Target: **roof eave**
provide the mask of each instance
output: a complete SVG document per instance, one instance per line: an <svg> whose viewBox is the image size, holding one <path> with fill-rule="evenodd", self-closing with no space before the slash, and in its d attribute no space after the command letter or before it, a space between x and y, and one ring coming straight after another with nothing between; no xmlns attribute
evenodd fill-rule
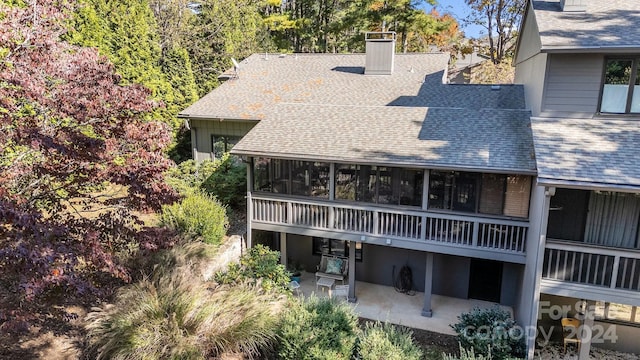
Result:
<svg viewBox="0 0 640 360"><path fill-rule="evenodd" d="M263 157L269 157L293 160L298 160L343 163L355 163L367 165L384 166L406 166L414 168L441 170L466 171L491 173L510 174L516 174L536 176L538 172L534 169L514 168L488 167L483 167L467 165L434 163L427 161L405 161L383 160L373 160L365 158L339 157L331 157L306 154L278 153L270 153L258 151L246 150L238 149L235 147L231 150L231 154L240 156Z"/></svg>
<svg viewBox="0 0 640 360"><path fill-rule="evenodd" d="M177 117L180 118L198 120L221 121L237 121L242 122L246 121L253 122L258 122L262 119L254 118L237 118L221 116L207 115L194 115L183 113L179 113Z"/></svg>
<svg viewBox="0 0 640 360"><path fill-rule="evenodd" d="M640 51L640 47L638 45L618 46L582 46L560 45L543 45L540 52L545 53L623 53L636 52Z"/></svg>
<svg viewBox="0 0 640 360"><path fill-rule="evenodd" d="M548 177L538 177L537 184L541 186L548 186L584 190L616 191L619 192L640 192L640 184L636 185L632 184L617 184L611 183L593 182L581 180L574 180L560 179Z"/></svg>

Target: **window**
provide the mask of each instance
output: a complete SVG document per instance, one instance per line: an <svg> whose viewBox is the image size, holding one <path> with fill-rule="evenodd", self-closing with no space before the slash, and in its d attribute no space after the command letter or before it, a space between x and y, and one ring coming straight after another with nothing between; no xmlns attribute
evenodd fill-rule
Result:
<svg viewBox="0 0 640 360"><path fill-rule="evenodd" d="M638 58L622 58L620 59L607 59L605 65L603 85L600 107L600 112L605 113L640 113L640 79L638 76L638 69L640 63Z"/></svg>
<svg viewBox="0 0 640 360"><path fill-rule="evenodd" d="M429 178L429 208L434 209L442 209L469 212L477 212L477 191L479 188L479 173L431 171Z"/></svg>
<svg viewBox="0 0 640 360"><path fill-rule="evenodd" d="M431 171L429 178L429 209L438 209L506 216L527 218L528 212L531 181L530 176L495 174L486 174L466 172L444 171Z"/></svg>
<svg viewBox="0 0 640 360"><path fill-rule="evenodd" d="M294 195L310 196L328 198L329 192L329 165L325 163L298 161L291 161L291 179L292 183L291 188L291 194Z"/></svg>
<svg viewBox="0 0 640 360"><path fill-rule="evenodd" d="M597 301L595 307L595 315L596 319L607 320L611 320L631 323L640 324L640 312L637 306Z"/></svg>
<svg viewBox="0 0 640 360"><path fill-rule="evenodd" d="M260 158L255 158L253 161L254 190L284 194L328 198L329 190L329 164L317 162L293 161L280 159Z"/></svg>
<svg viewBox="0 0 640 360"><path fill-rule="evenodd" d="M421 206L422 200L423 170L348 164L336 164L335 198L341 200L359 201L382 204L416 206Z"/></svg>
<svg viewBox="0 0 640 360"><path fill-rule="evenodd" d="M233 147L241 138L237 136L231 136L211 135L211 155L212 159L215 158L221 158L223 154L229 152Z"/></svg>
<svg viewBox="0 0 640 360"><path fill-rule="evenodd" d="M313 255L332 255L344 257L348 257L351 246L355 246L355 255L356 261L362 261L362 242L352 242L344 240L331 239L325 238L313 237Z"/></svg>

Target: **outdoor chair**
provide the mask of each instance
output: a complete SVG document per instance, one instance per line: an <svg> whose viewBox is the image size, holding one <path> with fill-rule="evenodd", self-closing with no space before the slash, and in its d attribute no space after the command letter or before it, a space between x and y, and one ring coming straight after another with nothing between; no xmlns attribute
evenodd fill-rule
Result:
<svg viewBox="0 0 640 360"><path fill-rule="evenodd" d="M580 321L574 318L562 318L561 321L563 332L563 339L564 351L566 354L566 348L568 343L576 344L578 353L580 348L581 342L579 335Z"/></svg>
<svg viewBox="0 0 640 360"><path fill-rule="evenodd" d="M346 258L329 255L324 254L326 255L322 255L320 263L315 274L317 282L319 278L329 278L337 281L341 281L344 285L345 280L348 276L348 259Z"/></svg>

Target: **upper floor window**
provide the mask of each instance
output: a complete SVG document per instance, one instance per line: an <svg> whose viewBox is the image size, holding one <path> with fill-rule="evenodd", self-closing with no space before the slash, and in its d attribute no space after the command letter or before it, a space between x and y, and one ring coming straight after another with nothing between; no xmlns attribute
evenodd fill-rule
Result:
<svg viewBox="0 0 640 360"><path fill-rule="evenodd" d="M211 137L211 152L210 152L212 159L214 158L218 159L222 157L224 153L229 152L233 147L242 137L236 136L216 135L212 134Z"/></svg>
<svg viewBox="0 0 640 360"><path fill-rule="evenodd" d="M639 229L640 219L640 194L602 191L590 191L559 188L551 199L547 230L547 238L583 242L589 244L621 248L640 249L640 233Z"/></svg>
<svg viewBox="0 0 640 360"><path fill-rule="evenodd" d="M528 212L531 181L530 176L494 174L486 174L467 172L445 171L431 171L429 178L429 209L440 209L467 212L509 216L527 218Z"/></svg>
<svg viewBox="0 0 640 360"><path fill-rule="evenodd" d="M358 201L382 204L416 206L422 205L423 170L349 164L336 164L335 193L335 199Z"/></svg>
<svg viewBox="0 0 640 360"><path fill-rule="evenodd" d="M619 59L607 59L606 62L600 109L600 113L640 113L640 78L638 75L638 68L640 65L640 58L621 58Z"/></svg>
<svg viewBox="0 0 640 360"><path fill-rule="evenodd" d="M310 196L328 198L329 190L329 164L320 162L294 161L281 159L259 158L255 158L253 175L254 177L254 189L257 191L262 191L293 195Z"/></svg>

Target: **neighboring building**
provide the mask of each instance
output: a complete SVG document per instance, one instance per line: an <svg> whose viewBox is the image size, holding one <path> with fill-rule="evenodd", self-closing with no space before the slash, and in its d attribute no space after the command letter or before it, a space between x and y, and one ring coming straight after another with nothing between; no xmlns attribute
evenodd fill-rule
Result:
<svg viewBox="0 0 640 360"><path fill-rule="evenodd" d="M294 261L313 272L323 253L348 258L349 300L357 300L356 280L392 285L392 273L404 265L411 266L416 290L425 292L422 315L431 316L431 294L488 300L510 306L522 326L560 327L557 317L574 316L586 307L596 309L596 320L585 318L584 323L597 330L594 345L640 354L640 310L640 160L640 94L640 3L635 0L530 1L523 21L515 60L517 85L446 85L449 54L393 54L394 38L368 39L366 54L252 55L239 65L239 73L183 113L191 120L195 159L210 157L208 136L232 134L222 126L239 126L232 135L244 135L231 151L248 163L248 239L250 243L266 233L283 255L283 262ZM586 337L581 346L581 359L586 359L591 345ZM534 339L529 339L529 358L533 356ZM615 344L605 334L611 335L615 328Z"/></svg>
<svg viewBox="0 0 640 360"><path fill-rule="evenodd" d="M460 54L455 61L449 71L449 83L454 84L467 84L471 83L472 73L475 72L477 67L487 61L491 61L489 57L479 53L475 50L469 54Z"/></svg>
<svg viewBox="0 0 640 360"><path fill-rule="evenodd" d="M638 70L640 57L640 2L633 0L565 0L561 1L532 1L527 8L517 50L515 82L524 84L527 106L530 110L538 174L532 194L532 211L539 220L531 220L530 226L538 228L543 235L539 240L539 266L535 275L535 291L540 294L530 321L534 323L540 317L540 326L559 325L558 316L549 316L549 309L571 304L569 314L564 310L561 316L573 316L579 311L574 304L596 307L596 320L585 319L585 324L593 326L594 346L607 347L622 351L640 353L640 310L640 242L638 228L640 217L640 99ZM591 346L583 341L581 358L585 358Z"/></svg>

